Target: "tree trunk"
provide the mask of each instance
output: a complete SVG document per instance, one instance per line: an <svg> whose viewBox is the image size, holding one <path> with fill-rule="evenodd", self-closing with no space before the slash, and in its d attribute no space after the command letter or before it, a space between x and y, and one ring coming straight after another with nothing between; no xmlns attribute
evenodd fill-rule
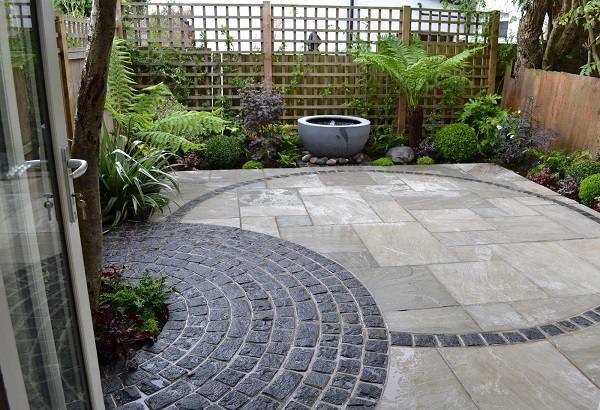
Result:
<svg viewBox="0 0 600 410"><path fill-rule="evenodd" d="M582 24L579 24L576 19L568 19L567 21L561 22L566 13L575 12L579 3L575 0L564 0L559 3L560 7L553 9L551 13L552 27L543 57L541 68L544 70L554 70L564 57L571 52L578 42L582 42L585 31Z"/></svg>
<svg viewBox="0 0 600 410"><path fill-rule="evenodd" d="M424 114L423 114L423 106L412 107L408 106L407 109L407 116L409 135L409 146L414 149L418 147L422 139Z"/></svg>
<svg viewBox="0 0 600 410"><path fill-rule="evenodd" d="M528 0L524 8L524 13L519 23L517 38L517 54L515 66L515 77L518 73L521 68L540 68L542 61L541 35L546 13L548 9L548 0Z"/></svg>
<svg viewBox="0 0 600 410"><path fill-rule="evenodd" d="M91 17L91 26L84 68L77 103L74 136L72 146L72 157L86 160L89 168L84 175L74 181L76 192L82 193L86 204L86 219L79 218L79 226L91 309L97 309L102 271L102 230L99 185L99 160L100 138L105 100L111 48L116 24L116 0L94 0Z"/></svg>

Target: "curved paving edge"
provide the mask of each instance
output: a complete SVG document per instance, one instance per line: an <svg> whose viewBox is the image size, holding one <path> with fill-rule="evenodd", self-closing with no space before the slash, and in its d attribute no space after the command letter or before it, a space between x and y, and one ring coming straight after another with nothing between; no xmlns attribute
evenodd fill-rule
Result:
<svg viewBox="0 0 600 410"><path fill-rule="evenodd" d="M573 317L566 319L533 327L497 332L489 332L458 334L428 334L390 331L390 342L392 346L423 347L471 347L476 346L516 344L544 340L550 337L573 333L593 325L600 323L600 305ZM474 178L430 172L375 169L360 169L360 167L353 167L349 169L319 169L283 175L278 175L240 182L223 187L194 199L176 211L169 218L169 222L178 223L184 215L200 203L220 194L241 187L270 180L322 173L333 173L366 172L432 176L480 183L498 187L546 200L569 209L600 224L600 218L573 205L544 195L496 182L482 180Z"/></svg>
<svg viewBox="0 0 600 410"><path fill-rule="evenodd" d="M353 166L352 169L320 169L312 171L295 172L290 174L269 176L236 183L219 188L206 194L200 196L180 207L168 217L168 222L173 223L179 223L183 216L196 206L201 203L220 194L237 188L271 180L323 173L346 173L357 172L368 173L366 172L430 176L474 182L485 184L502 188L532 196L549 201L561 206L565 207L594 221L600 224L600 216L596 216L571 204L540 194L500 183L490 181L486 181L474 178L443 174L431 172L392 170L364 169L360 169L360 166Z"/></svg>
<svg viewBox="0 0 600 410"><path fill-rule="evenodd" d="M544 340L548 338L576 332L596 324L600 323L600 306L564 320L543 325L510 331L473 333L463 334L427 334L390 331L391 346L420 347L466 347L492 345L498 345L519 344L527 342Z"/></svg>
<svg viewBox="0 0 600 410"><path fill-rule="evenodd" d="M125 225L108 234L104 246L105 264L127 264L127 274L136 277L146 270L165 276L176 289L169 298L169 320L154 344L137 352L134 358L139 367L131 372L122 363L102 368L106 408L141 409L324 409L367 409L376 407L387 376L389 337L380 311L367 289L345 268L315 252L296 244L266 235L234 228L204 225L164 223Z"/></svg>

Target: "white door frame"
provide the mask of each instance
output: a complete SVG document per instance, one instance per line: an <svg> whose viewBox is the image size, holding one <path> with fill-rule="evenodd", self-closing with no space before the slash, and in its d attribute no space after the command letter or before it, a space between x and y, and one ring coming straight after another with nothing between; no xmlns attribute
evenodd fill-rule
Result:
<svg viewBox="0 0 600 410"><path fill-rule="evenodd" d="M104 409L104 403L90 310L78 223L70 222L69 207L70 196L73 191L71 179L63 169L62 147L67 146L67 133L60 73L52 2L45 0L30 0L36 4L39 35L48 113L50 121L49 128L52 139L54 162L59 169L55 169L60 194L54 201L60 201L64 233L67 252L65 256L68 263L81 344L84 364L92 409ZM27 398L21 371L12 326L4 327L11 322L5 300L0 302L0 324L2 322L0 358L1 368L12 372L9 377L3 375L9 406L13 409L26 409L29 405L24 406L22 400ZM1 10L0 25L5 23L5 10ZM6 62L10 72L10 56L8 53L8 61L3 61L3 66ZM4 285L0 283L0 292L4 292ZM0 29L0 35L8 31ZM16 365L19 371L13 374Z"/></svg>

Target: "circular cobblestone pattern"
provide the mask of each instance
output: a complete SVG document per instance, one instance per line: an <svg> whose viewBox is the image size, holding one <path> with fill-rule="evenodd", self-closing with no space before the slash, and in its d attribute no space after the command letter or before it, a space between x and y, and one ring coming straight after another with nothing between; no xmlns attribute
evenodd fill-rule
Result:
<svg viewBox="0 0 600 410"><path fill-rule="evenodd" d="M123 363L102 369L106 408L141 409L297 409L374 408L379 400L387 374L388 354L388 337L380 310L366 288L342 266L304 247L265 235L233 228L167 223L124 226L106 236L105 264L127 264L128 272L138 276L145 270L168 277L175 288L169 299L169 320L155 343L136 353L137 369L129 372Z"/></svg>

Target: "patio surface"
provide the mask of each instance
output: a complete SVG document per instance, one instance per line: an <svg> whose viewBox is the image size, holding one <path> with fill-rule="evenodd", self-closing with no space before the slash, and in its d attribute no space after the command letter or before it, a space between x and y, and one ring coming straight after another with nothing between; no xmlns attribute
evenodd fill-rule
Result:
<svg viewBox="0 0 600 410"><path fill-rule="evenodd" d="M105 243L106 263L127 263L133 272L148 269L169 276L177 291L170 300L170 319L156 344L137 353L138 370L128 371L121 366L103 370L107 408L122 406L128 409L262 408L495 409L597 409L600 397L600 215L500 167L487 164L383 167L345 167L179 172L182 198L176 199L182 207L155 218L152 224L128 225L109 235Z"/></svg>

